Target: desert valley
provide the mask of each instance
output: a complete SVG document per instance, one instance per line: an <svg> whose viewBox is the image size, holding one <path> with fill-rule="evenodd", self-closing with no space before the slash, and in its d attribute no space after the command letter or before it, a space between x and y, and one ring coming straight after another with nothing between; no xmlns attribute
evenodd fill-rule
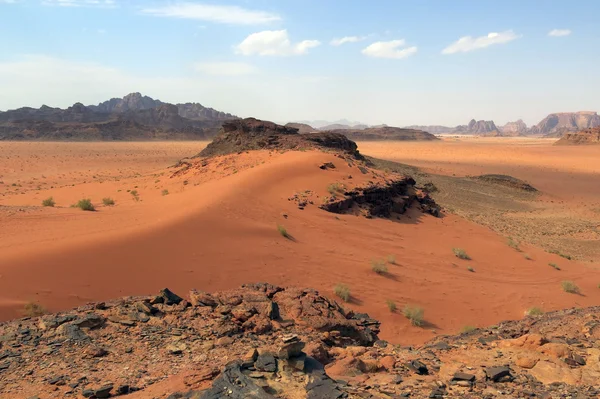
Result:
<svg viewBox="0 0 600 399"><path fill-rule="evenodd" d="M596 335L597 315L589 310L553 313L597 305L600 298L600 173L600 145L580 145L597 141L594 128L566 135L561 139L537 136L435 135L413 128L367 127L318 130L298 124L281 125L219 113L191 123L203 124L218 132L203 130L197 138L215 137L212 141L190 140L195 128L180 125L183 110L135 94L112 100L113 106L131 109L99 114L92 107L31 111L0 112L7 133L20 129L18 140L0 142L0 249L0 316L3 320L2 397L44 397L97 396L129 393L134 397L158 397L193 388L189 397L222 397L203 390L219 373L218 364L253 347L275 345L282 334L301 336L335 379L348 381L350 387L331 386L332 395L312 394L300 385L294 389L315 398L362 392L389 398L373 385L379 380L388 392L430 395L431 385L414 364L422 364L426 348L443 343L450 348L470 348L468 354L438 353L435 367L454 383L433 388L445 394L480 396L491 389L471 367L509 365L512 384L531 374L543 384L529 389L543 391L544 383L556 382L557 393L573 384L585 391L600 374L600 360L593 341L579 346L560 329L568 316L586 325L586 340ZM294 287L312 287L325 297L309 305L288 296L278 305L288 318L259 319L261 306L244 304L252 296L232 290L258 282L272 283L261 303ZM207 315L205 308L233 324L220 334L214 325L190 342L186 333L159 333L161 329L201 327ZM158 339L157 354L146 357L141 346L125 353L127 331ZM343 344L326 337L349 334L342 321L373 335L369 340ZM74 383L69 345L82 351L85 379ZM491 348L514 347L509 338L539 341L519 350L507 349L507 359L498 363ZM28 127L56 119L53 136L42 136ZM118 134L97 142L103 123L110 123ZM521 333L498 332L508 320L517 320ZM115 374L123 364L134 364L147 372ZM320 306L330 300L328 316L316 307L295 313L294 306ZM277 393L286 391L264 373L264 383ZM260 344L245 343L248 330L260 335ZM368 314L377 324L355 323L360 314ZM166 299L146 297L168 286ZM388 379L405 372L408 386ZM325 329L310 317L329 317ZM129 117L126 130L113 127ZM157 366L165 362L175 362L169 370ZM368 347L375 342L379 350L350 348ZM189 300L174 295L191 292ZM171 134L179 141L162 141ZM152 116L142 121L135 113ZM43 352L47 360L33 360ZM577 365L580 356L590 363ZM314 348L314 339L326 346ZM40 361L47 365L35 372Z"/></svg>

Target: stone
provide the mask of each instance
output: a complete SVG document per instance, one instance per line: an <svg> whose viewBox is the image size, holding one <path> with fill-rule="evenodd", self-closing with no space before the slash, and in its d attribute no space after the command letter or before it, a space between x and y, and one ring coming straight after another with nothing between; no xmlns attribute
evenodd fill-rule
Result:
<svg viewBox="0 0 600 399"><path fill-rule="evenodd" d="M509 368L505 366L498 366L496 367L489 367L485 369L485 372L488 380L490 380L494 382L498 382L503 379L507 378L511 379L512 377L511 373Z"/></svg>
<svg viewBox="0 0 600 399"><path fill-rule="evenodd" d="M381 357L380 363L382 367L389 371L391 371L394 369L396 361L394 357L389 355L382 358Z"/></svg>
<svg viewBox="0 0 600 399"><path fill-rule="evenodd" d="M114 323L119 324L130 327L136 325L136 322L132 320L121 317L116 315L112 315L108 317L108 320Z"/></svg>
<svg viewBox="0 0 600 399"><path fill-rule="evenodd" d="M91 329L96 328L103 326L106 320L105 318L95 313L91 313L84 316L73 321L72 324L80 328L87 328Z"/></svg>
<svg viewBox="0 0 600 399"><path fill-rule="evenodd" d="M69 323L67 324L63 324L59 326L56 330L59 335L69 340L77 342L86 341L90 340L90 337L83 332L78 326Z"/></svg>
<svg viewBox="0 0 600 399"><path fill-rule="evenodd" d="M107 385L95 390L94 391L93 395L98 399L103 399L108 398L110 397L110 393L113 389L113 385Z"/></svg>
<svg viewBox="0 0 600 399"><path fill-rule="evenodd" d="M476 376L472 374L460 372L456 372L458 373L455 373L452 379L452 381L463 381L474 382L476 378Z"/></svg>
<svg viewBox="0 0 600 399"><path fill-rule="evenodd" d="M91 346L93 347L88 347L84 352L84 354L90 357L102 357L107 355L108 353L104 348L95 346Z"/></svg>
<svg viewBox="0 0 600 399"><path fill-rule="evenodd" d="M302 353L305 343L296 339L296 341L287 342L279 346L276 352L276 356L280 359L287 359L298 356Z"/></svg>
<svg viewBox="0 0 600 399"><path fill-rule="evenodd" d="M166 349L169 353L173 355L177 355L181 354L187 349L187 345L183 342L176 342L166 345Z"/></svg>
<svg viewBox="0 0 600 399"><path fill-rule="evenodd" d="M240 362L236 361L228 364L222 373L213 383L211 388L205 391L201 392L198 396L194 396L194 399L220 399L224 398L233 399L275 399L275 397L267 393L263 388L256 384L255 380L243 374L241 370Z"/></svg>
<svg viewBox="0 0 600 399"><path fill-rule="evenodd" d="M257 357L254 366L259 371L271 372L275 372L277 368L277 362L274 356L270 354L262 354Z"/></svg>
<svg viewBox="0 0 600 399"><path fill-rule="evenodd" d="M194 289L190 291L189 296L190 302L192 306L211 307L217 307L217 302L210 294L203 292Z"/></svg>
<svg viewBox="0 0 600 399"><path fill-rule="evenodd" d="M229 337L225 336L227 337L222 337L218 339L217 340L215 343L216 346L226 346L232 344L234 341L235 340L231 337Z"/></svg>
<svg viewBox="0 0 600 399"><path fill-rule="evenodd" d="M331 162L325 162L320 165L319 166L320 169L325 170L330 169L334 169L336 168L334 164Z"/></svg>
<svg viewBox="0 0 600 399"><path fill-rule="evenodd" d="M530 369L534 367L537 363L539 361L539 357L534 356L527 354L526 354L516 358L515 363L518 366L525 369Z"/></svg>
<svg viewBox="0 0 600 399"><path fill-rule="evenodd" d="M86 398L92 397L94 395L94 391L90 389L84 389L82 392L82 396Z"/></svg>
<svg viewBox="0 0 600 399"><path fill-rule="evenodd" d="M413 360L408 363L407 366L410 370L419 375L428 375L429 373L427 366L425 364L418 360Z"/></svg>
<svg viewBox="0 0 600 399"><path fill-rule="evenodd" d="M120 385L117 389L117 393L120 395L125 395L129 393L130 391L130 386L128 385Z"/></svg>
<svg viewBox="0 0 600 399"><path fill-rule="evenodd" d="M560 343L548 343L538 348L537 350L542 353L548 356L558 359L562 359L570 357L571 353L570 349L569 349L568 345Z"/></svg>
<svg viewBox="0 0 600 399"><path fill-rule="evenodd" d="M161 303L163 303L166 305L175 305L180 303L183 299L171 291L167 288L163 288L160 292L158 296L164 299Z"/></svg>
<svg viewBox="0 0 600 399"><path fill-rule="evenodd" d="M250 362L254 363L256 360L258 356L258 352L255 347L254 349L250 349L242 358L242 361L245 362Z"/></svg>
<svg viewBox="0 0 600 399"><path fill-rule="evenodd" d="M42 330L53 329L65 323L75 320L77 317L74 315L65 315L61 316L45 316L40 318L38 326Z"/></svg>

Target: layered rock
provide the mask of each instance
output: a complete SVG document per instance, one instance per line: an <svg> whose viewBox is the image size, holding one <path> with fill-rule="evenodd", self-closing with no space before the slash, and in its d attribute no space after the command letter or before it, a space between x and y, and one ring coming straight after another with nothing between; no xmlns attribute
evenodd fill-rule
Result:
<svg viewBox="0 0 600 399"><path fill-rule="evenodd" d="M317 129L316 129L311 126L307 124L301 123L288 123L284 126L291 128L297 129L299 133L312 133L317 131Z"/></svg>
<svg viewBox="0 0 600 399"><path fill-rule="evenodd" d="M554 145L589 145L600 144L600 127L583 130L575 133L565 133Z"/></svg>
<svg viewBox="0 0 600 399"><path fill-rule="evenodd" d="M353 128L349 129L343 129L329 130L330 132L342 134L352 140L361 141L381 141L385 140L394 141L427 141L438 140L438 138L427 132L419 130L385 126L383 127L376 127L357 129Z"/></svg>
<svg viewBox="0 0 600 399"><path fill-rule="evenodd" d="M562 135L568 132L575 132L600 126L600 116L595 112L581 111L583 112L558 113L550 114L536 125L531 128L531 134L541 134L550 137L562 137Z"/></svg>

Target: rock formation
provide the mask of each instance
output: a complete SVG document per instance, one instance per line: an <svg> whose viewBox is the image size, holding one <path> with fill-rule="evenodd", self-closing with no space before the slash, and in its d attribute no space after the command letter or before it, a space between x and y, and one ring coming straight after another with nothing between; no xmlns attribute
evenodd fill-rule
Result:
<svg viewBox="0 0 600 399"><path fill-rule="evenodd" d="M597 128L592 128L583 130L575 133L565 133L554 145L583 145L600 144L600 127L595 127Z"/></svg>
<svg viewBox="0 0 600 399"><path fill-rule="evenodd" d="M581 111L583 112L558 113L550 114L536 125L531 128L531 134L541 134L550 137L560 137L567 132L575 132L590 128L600 127L600 116L595 112Z"/></svg>
<svg viewBox="0 0 600 399"><path fill-rule="evenodd" d="M329 132L342 134L352 140L359 141L381 141L385 140L396 141L423 141L438 140L438 138L427 132L418 130L384 126L384 127L357 129L342 129L328 130Z"/></svg>
<svg viewBox="0 0 600 399"><path fill-rule="evenodd" d="M496 126L493 121L487 121L481 120L477 121L473 118L468 125L462 125L458 126L454 129L453 133L466 134L486 134L491 133L498 132L498 128Z"/></svg>
<svg viewBox="0 0 600 399"><path fill-rule="evenodd" d="M64 312L0 323L0 389L3 399L32 398L114 397L140 391L143 397L166 397L170 399L263 398L299 397L315 399L360 398L485 398L500 397L590 398L599 396L600 353L595 342L600 338L600 307L560 311L499 324L487 329L478 329L455 336L441 336L419 348L403 347L378 340L379 322L366 315L349 311L311 289L278 287L263 282L228 291L209 293L192 290L185 299L165 288L157 296L125 298L87 305Z"/></svg>
<svg viewBox="0 0 600 399"><path fill-rule="evenodd" d="M318 130L307 124L299 123L288 123L284 126L288 127L298 129L298 132L302 134L306 133L310 133L317 132Z"/></svg>
<svg viewBox="0 0 600 399"><path fill-rule="evenodd" d="M509 122L500 128L500 133L501 131L502 136L522 136L528 134L529 130L527 126L524 121L520 119L515 122Z"/></svg>

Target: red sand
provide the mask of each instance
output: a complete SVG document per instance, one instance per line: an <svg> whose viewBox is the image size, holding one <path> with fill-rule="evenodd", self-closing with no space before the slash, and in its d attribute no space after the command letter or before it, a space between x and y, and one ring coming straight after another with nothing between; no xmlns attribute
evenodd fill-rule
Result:
<svg viewBox="0 0 600 399"><path fill-rule="evenodd" d="M568 261L535 248L525 248L533 261L506 245L506 240L488 229L453 216L438 219L415 211L397 221L333 215L310 205L303 211L287 198L306 189L316 191L319 196L327 195L327 186L352 174L354 184L365 183L369 178L332 155L315 152L266 153L243 154L227 174L215 170L201 176L169 179L170 172L157 177L172 160L158 168L145 164L142 176L116 181L109 179L66 187L3 196L0 204L20 207L0 208L0 319L15 318L26 301L36 301L53 311L92 301L127 295L150 294L167 287L184 295L188 289L221 290L256 281L313 287L330 296L336 282L349 285L354 301L347 305L383 321L381 337L395 343L409 344L422 343L436 334L455 333L466 325L483 326L521 317L526 309L536 305L546 310L598 304L600 273L587 265ZM111 195L118 203L113 207L99 206L96 213L70 208L27 208L52 194L59 205L66 206L85 196L100 204L100 198ZM411 326L400 312L391 314L385 301L393 299L401 310L406 303L424 307L427 324L424 329ZM388 265L391 277L378 276L370 268L371 259L384 259L394 254L398 265ZM563 293L560 282L573 279L581 288L582 295ZM464 248L473 260L459 260L452 254L452 247ZM277 232L276 224L283 224L296 241L286 240ZM134 201L125 189L136 185L142 201ZM316 166L330 160L338 169L324 172ZM561 265L561 272L548 267L548 261ZM169 188L170 195L160 196L163 188Z"/></svg>

